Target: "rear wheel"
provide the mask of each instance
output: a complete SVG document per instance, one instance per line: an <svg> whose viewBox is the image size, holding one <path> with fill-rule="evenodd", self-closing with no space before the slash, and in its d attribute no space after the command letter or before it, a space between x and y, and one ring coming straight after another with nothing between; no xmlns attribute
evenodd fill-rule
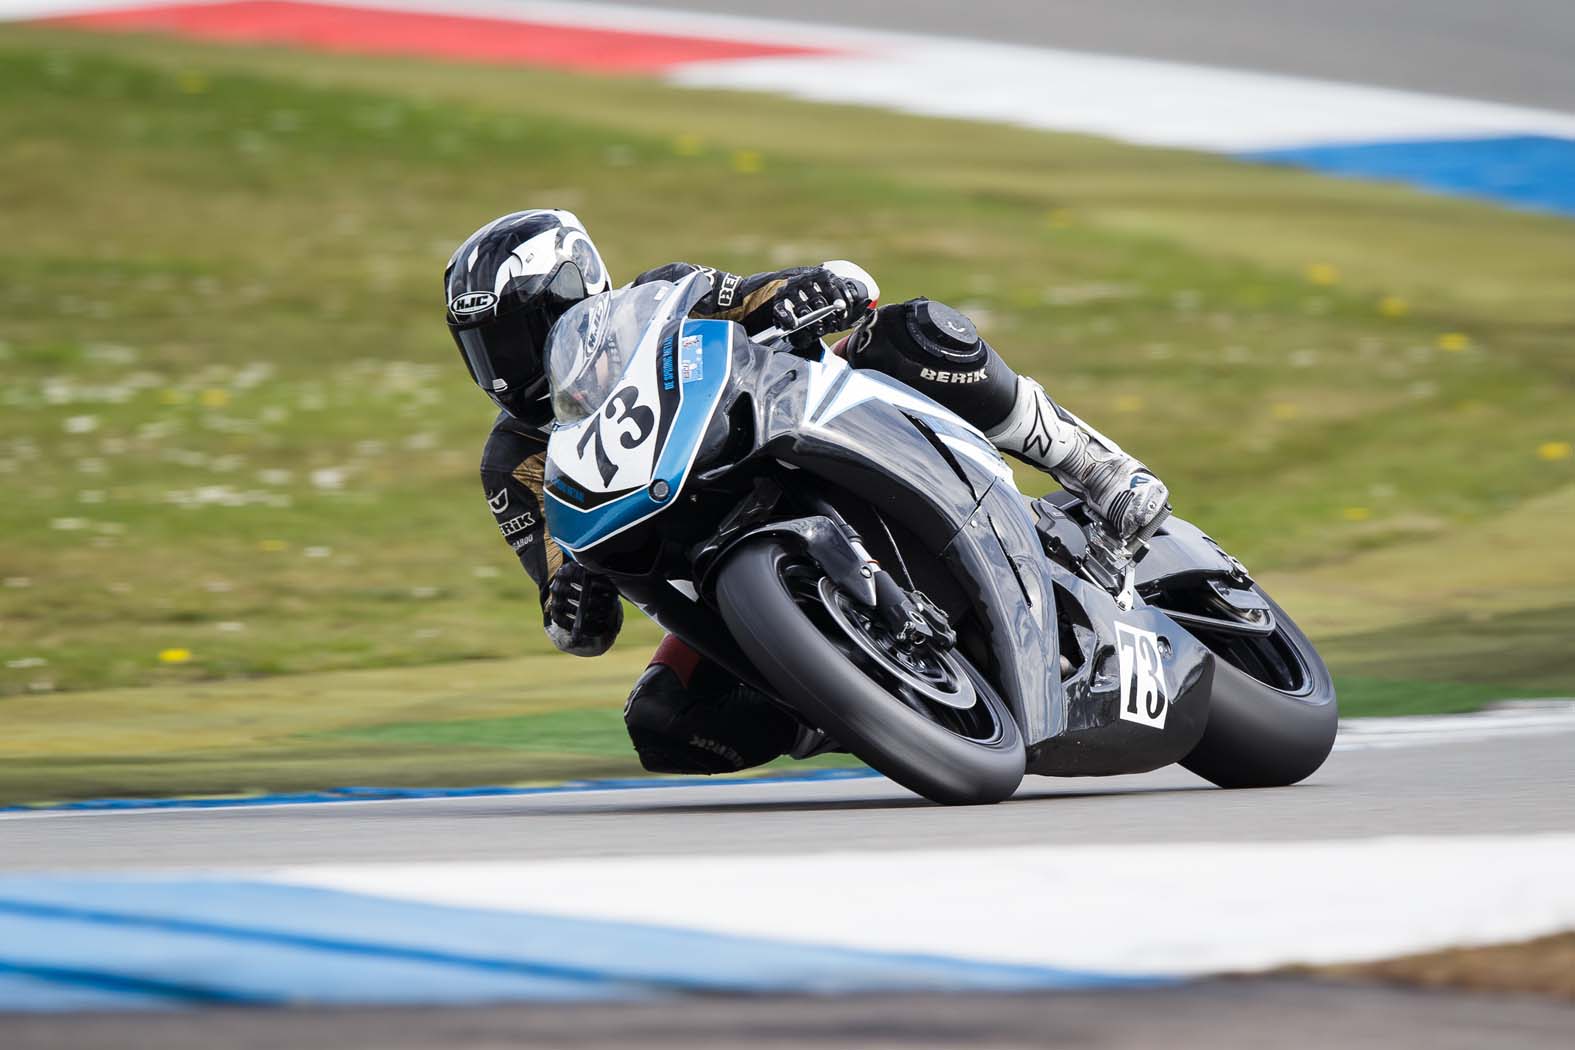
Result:
<svg viewBox="0 0 1575 1050"><path fill-rule="evenodd" d="M954 650L904 649L859 606L831 586L817 567L770 539L748 543L732 553L718 574L716 592L723 619L746 654L783 702L876 770L926 798L948 804L992 803L1010 797L1024 776L1025 752L1020 732L1007 706L966 658Z"/></svg>
<svg viewBox="0 0 1575 1050"><path fill-rule="evenodd" d="M1273 617L1273 632L1264 635L1187 626L1217 657L1207 725L1201 741L1180 764L1223 788L1281 787L1301 781L1316 771L1330 754L1337 730L1338 708L1332 678L1309 638L1257 585L1252 586ZM1208 609L1208 614L1222 619L1226 612L1218 606Z"/></svg>

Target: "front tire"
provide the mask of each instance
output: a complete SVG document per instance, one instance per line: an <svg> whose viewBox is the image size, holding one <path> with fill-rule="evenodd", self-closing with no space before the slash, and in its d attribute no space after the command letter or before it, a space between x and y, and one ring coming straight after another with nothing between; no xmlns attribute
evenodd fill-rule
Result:
<svg viewBox="0 0 1575 1050"><path fill-rule="evenodd" d="M1276 620L1275 634L1246 643L1240 637L1210 637L1207 632L1193 632L1216 654L1216 666L1207 725L1200 743L1180 762L1183 767L1225 789L1287 786L1301 781L1319 769L1331 751L1337 730L1338 708L1332 677L1311 642L1285 612L1259 588L1253 587L1271 608Z"/></svg>
<svg viewBox="0 0 1575 1050"><path fill-rule="evenodd" d="M917 794L944 804L995 803L1011 796L1023 777L1026 757L1020 730L1006 705L965 657L954 653L972 683L977 698L971 715L984 729L970 736L926 714L923 702L906 703L873 676L881 670L859 659L858 647L837 643L835 623L817 624L789 588L785 573L805 566L774 540L748 542L730 555L718 573L716 592L722 616L737 642L781 700L873 768Z"/></svg>

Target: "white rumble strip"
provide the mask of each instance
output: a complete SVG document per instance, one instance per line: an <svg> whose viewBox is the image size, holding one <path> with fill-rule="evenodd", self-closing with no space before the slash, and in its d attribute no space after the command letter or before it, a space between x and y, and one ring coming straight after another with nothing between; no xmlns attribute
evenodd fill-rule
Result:
<svg viewBox="0 0 1575 1050"><path fill-rule="evenodd" d="M271 871L270 880L438 904L630 922L838 947L1056 967L1113 974L1190 976L1260 970L1291 964L1372 960L1443 947L1516 941L1575 927L1575 834L1504 837L1394 838L1305 843L1117 845L773 856L601 858L519 863L317 866ZM997 902L987 915L976 907L979 901Z"/></svg>

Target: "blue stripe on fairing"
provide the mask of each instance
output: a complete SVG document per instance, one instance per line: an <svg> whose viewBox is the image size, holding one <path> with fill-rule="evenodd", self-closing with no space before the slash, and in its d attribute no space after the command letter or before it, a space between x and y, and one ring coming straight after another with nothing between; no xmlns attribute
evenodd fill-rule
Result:
<svg viewBox="0 0 1575 1050"><path fill-rule="evenodd" d="M1486 199L1519 207L1575 216L1575 140L1547 136L1527 135L1451 140L1427 140L1319 146L1239 153L1242 158L1305 168L1333 175L1395 180L1436 191Z"/></svg>
<svg viewBox="0 0 1575 1050"><path fill-rule="evenodd" d="M638 999L688 993L841 993L883 990L1015 990L1161 983L1157 979L793 943L623 922L444 906L279 883L192 878L63 876L0 878L0 1010L193 1005L207 1003L415 1004L495 1001Z"/></svg>
<svg viewBox="0 0 1575 1050"><path fill-rule="evenodd" d="M367 787L339 787L320 791L233 797L109 798L57 803L0 807L0 813L20 813L68 811L122 811L175 809L198 809L397 800L521 796L602 791L812 782L879 778L880 774L863 766L770 776L733 778L719 777L666 777L597 779L531 787L488 786L441 788Z"/></svg>

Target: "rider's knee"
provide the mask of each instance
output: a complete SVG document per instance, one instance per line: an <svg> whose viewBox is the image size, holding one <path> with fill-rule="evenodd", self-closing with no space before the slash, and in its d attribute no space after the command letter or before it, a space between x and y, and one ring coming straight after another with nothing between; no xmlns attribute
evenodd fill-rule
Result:
<svg viewBox="0 0 1575 1050"><path fill-rule="evenodd" d="M1016 391L1016 375L978 333L972 322L957 310L933 300L920 298L880 308L875 318L850 345L849 358L855 367L874 369L891 376L934 399L980 429L989 429L1004 419L1011 410Z"/></svg>
<svg viewBox="0 0 1575 1050"><path fill-rule="evenodd" d="M762 696L732 680L719 668L704 664L686 681L668 665L653 662L639 678L624 707L625 724L643 767L650 772L715 774L743 770L777 758L789 749L796 733L796 721Z"/></svg>

